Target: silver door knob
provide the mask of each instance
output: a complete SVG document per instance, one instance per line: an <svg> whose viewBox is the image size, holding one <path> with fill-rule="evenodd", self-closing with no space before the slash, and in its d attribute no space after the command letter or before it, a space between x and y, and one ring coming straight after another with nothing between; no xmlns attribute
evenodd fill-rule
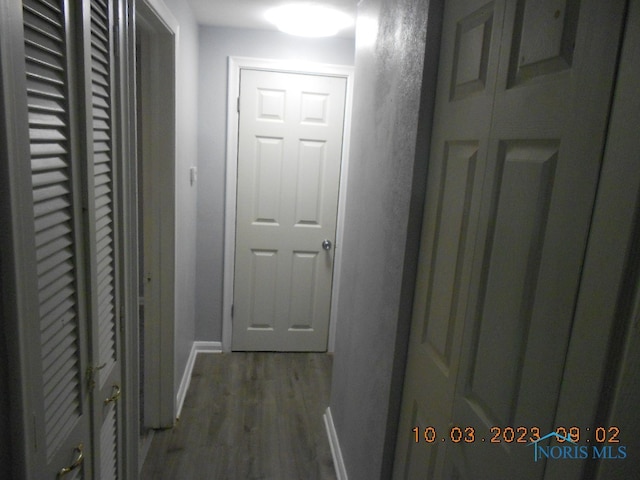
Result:
<svg viewBox="0 0 640 480"><path fill-rule="evenodd" d="M331 241L327 239L325 239L322 243L322 248L327 251L331 249L332 245Z"/></svg>

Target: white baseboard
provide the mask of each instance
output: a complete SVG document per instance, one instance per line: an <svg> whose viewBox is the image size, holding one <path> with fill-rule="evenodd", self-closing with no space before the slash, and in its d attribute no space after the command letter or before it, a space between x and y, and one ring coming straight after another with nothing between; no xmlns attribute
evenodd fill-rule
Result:
<svg viewBox="0 0 640 480"><path fill-rule="evenodd" d="M222 346L221 342L217 341L195 341L193 345L196 352L196 354L201 353L222 353Z"/></svg>
<svg viewBox="0 0 640 480"><path fill-rule="evenodd" d="M199 353L222 353L222 347L221 342L216 342L194 341L192 346L185 370L178 390L176 402L176 418L179 419L185 398L189 387L196 356Z"/></svg>
<svg viewBox="0 0 640 480"><path fill-rule="evenodd" d="M336 430L333 421L329 406L323 416L326 429L333 459L336 475L338 480L348 480L346 469L342 455Z"/></svg>

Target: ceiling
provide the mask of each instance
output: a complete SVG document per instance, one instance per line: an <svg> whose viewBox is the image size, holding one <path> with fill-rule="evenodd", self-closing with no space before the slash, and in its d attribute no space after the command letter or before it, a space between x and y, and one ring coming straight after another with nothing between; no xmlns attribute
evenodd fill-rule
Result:
<svg viewBox="0 0 640 480"><path fill-rule="evenodd" d="M198 22L203 25L272 30L276 30L275 26L264 19L264 12L272 7L288 3L301 3L293 0L187 0ZM305 3L312 3L330 6L350 15L355 21L356 7L357 0L319 0ZM339 33L339 36L354 37L354 28L353 26Z"/></svg>

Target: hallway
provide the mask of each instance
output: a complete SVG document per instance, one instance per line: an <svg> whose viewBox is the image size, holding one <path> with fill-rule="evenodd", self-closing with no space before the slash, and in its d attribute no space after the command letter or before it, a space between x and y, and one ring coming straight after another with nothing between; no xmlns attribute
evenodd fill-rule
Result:
<svg viewBox="0 0 640 480"><path fill-rule="evenodd" d="M357 21L357 37L294 39L277 30L204 22L194 4L218 8L222 2L263 6L273 0L0 0L0 355L0 461L10 478L138 479L143 478L334 479L628 479L640 472L640 414L640 161L640 0L575 0L544 2L529 0L323 0L350 4ZM335 264L326 348L331 354L223 353L233 350L241 299L235 278L239 142L230 125L239 126L241 63L259 70L282 61L287 72L318 64L353 71L343 113L353 121L343 137L339 206L342 227L313 240L314 249L295 247L302 266L319 257ZM306 172L319 172L326 163L324 139L303 135L293 153L314 145L314 161L285 167L283 134L266 131L246 140L248 145L266 145L259 186L298 181L297 187L266 202L243 202L255 210L251 223L280 224L275 206L311 192ZM491 433L537 427L541 436L579 428L583 447L624 448L627 458L598 454L537 460L536 438L490 437ZM250 281L287 292L278 275L280 243L253 248L256 268ZM266 107L257 116L276 126L288 115L281 85L260 88ZM326 96L304 91L314 115L294 115L313 125L326 123ZM321 216L313 202L303 202L293 221L314 229ZM284 301L255 303L279 314L293 305ZM474 433L464 441L450 437L455 427ZM428 448L435 438L416 434L438 430L439 448ZM619 432L620 437L597 439L593 432ZM162 120L161 128L147 129L148 120ZM295 302L310 304L308 291Z"/></svg>
<svg viewBox="0 0 640 480"><path fill-rule="evenodd" d="M180 420L174 429L156 432L141 475L141 479L319 479L335 479L335 474L322 416L329 400L330 379L332 358L327 354L269 353L234 353L228 354L201 354L197 358Z"/></svg>

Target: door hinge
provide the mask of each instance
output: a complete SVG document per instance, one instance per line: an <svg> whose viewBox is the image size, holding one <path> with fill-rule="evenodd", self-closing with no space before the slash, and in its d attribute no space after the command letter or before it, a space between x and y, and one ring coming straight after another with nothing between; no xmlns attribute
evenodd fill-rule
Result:
<svg viewBox="0 0 640 480"><path fill-rule="evenodd" d="M234 306L232 303L231 310L231 316L233 319L234 313Z"/></svg>
<svg viewBox="0 0 640 480"><path fill-rule="evenodd" d="M238 95L237 100L237 112L240 113L240 98Z"/></svg>

